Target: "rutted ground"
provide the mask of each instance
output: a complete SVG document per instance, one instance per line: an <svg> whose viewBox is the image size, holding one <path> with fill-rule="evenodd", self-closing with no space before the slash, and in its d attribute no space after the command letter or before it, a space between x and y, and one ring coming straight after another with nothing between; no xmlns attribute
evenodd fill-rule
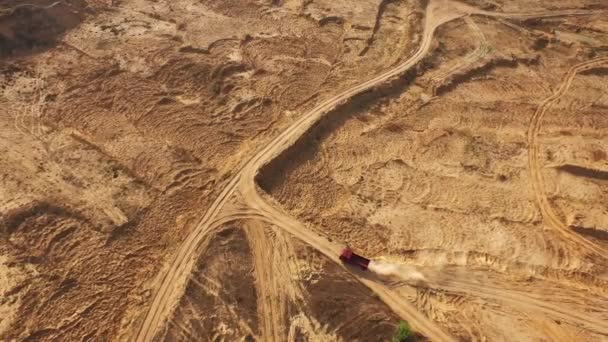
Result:
<svg viewBox="0 0 608 342"><path fill-rule="evenodd" d="M261 174L259 183L291 213L322 234L349 244L366 255L399 263L418 265L431 274L431 290L418 289L410 295L421 310L462 338L498 338L505 335L523 319L529 322L516 333L524 339L539 339L543 336L584 336L589 340L600 340L608 333L605 306L606 300L606 228L605 149L608 124L603 113L607 93L603 52L608 42L605 29L585 42L565 40L555 30L575 27L581 20L576 18L527 21L500 20L476 16L440 28L434 51L418 67L418 76L412 84L402 85L378 101L372 96L322 121L287 154L273 161ZM551 323L534 320L539 309L562 324L556 331ZM580 316L563 317L573 308L571 302L600 309L580 308ZM479 303L493 303L492 312L478 317ZM519 296L529 292L539 299L537 303ZM459 279L479 284L468 289ZM585 22L598 23L600 17L590 16ZM565 295L558 299L555 288ZM534 174L542 173L541 184ZM486 287L496 286L496 294Z"/></svg>
<svg viewBox="0 0 608 342"><path fill-rule="evenodd" d="M408 319L417 330L435 340L500 338L514 333L522 339L583 337L589 341L607 335L603 213L604 158L603 85L606 38L605 13L588 15L602 4L573 4L561 10L512 4L472 2L478 9L443 0L427 2L366 1L355 4L318 1L227 2L222 1L154 3L132 0L107 2L35 1L35 6L6 5L0 12L0 42L11 49L2 62L2 106L3 178L1 276L21 279L2 283L3 339L78 339L199 340L204 339L319 340L388 338L398 318ZM336 252L346 242L367 254L422 267L428 282L412 284L362 274L336 266ZM298 221L255 192L253 178L260 167L282 153L257 179ZM16 34L20 16L32 16L50 30L31 29L28 37ZM564 109L586 113L564 130L561 119L549 124L548 117L565 118ZM291 148L286 149L322 117L326 117ZM57 25L58 18L69 15L70 25ZM481 14L452 21L471 12Z"/></svg>

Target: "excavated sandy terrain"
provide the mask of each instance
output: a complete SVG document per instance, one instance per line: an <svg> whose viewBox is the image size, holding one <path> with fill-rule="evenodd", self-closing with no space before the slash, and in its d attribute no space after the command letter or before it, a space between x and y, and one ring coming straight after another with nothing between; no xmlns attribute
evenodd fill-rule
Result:
<svg viewBox="0 0 608 342"><path fill-rule="evenodd" d="M484 0L263 0L146 1L142 0L0 0L0 341L389 341L399 320L408 320L420 341L604 341L608 336L608 4L601 0L488 1ZM370 272L343 265L337 257L345 245L373 259Z"/></svg>
<svg viewBox="0 0 608 342"><path fill-rule="evenodd" d="M602 340L606 338L606 309L608 213L607 153L608 135L608 62L601 58L608 42L606 33L588 35L597 45L578 35L596 25L606 25L605 17L507 21L474 16L447 24L438 31L434 49L419 66L416 78L390 88L388 97L366 96L322 121L283 156L272 162L261 174L261 184L281 205L321 234L346 243L372 257L397 263L418 265L439 277L436 285L410 292L418 308L461 338L499 340L514 333L533 341L578 335L577 340ZM582 321L554 316L542 309L495 296L501 292L535 298L567 312L580 305L581 316L597 319L598 326L584 325ZM596 63L564 80L574 66L592 59Z"/></svg>

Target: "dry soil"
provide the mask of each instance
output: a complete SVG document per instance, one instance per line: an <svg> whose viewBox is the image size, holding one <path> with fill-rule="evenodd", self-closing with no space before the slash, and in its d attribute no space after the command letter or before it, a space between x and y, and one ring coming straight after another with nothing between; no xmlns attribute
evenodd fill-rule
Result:
<svg viewBox="0 0 608 342"><path fill-rule="evenodd" d="M608 6L603 0L485 1L411 0L158 0L0 0L0 341L386 341L402 319L410 322L418 340L509 341L604 341L608 336ZM342 265L336 256L345 245L373 259L375 273Z"/></svg>

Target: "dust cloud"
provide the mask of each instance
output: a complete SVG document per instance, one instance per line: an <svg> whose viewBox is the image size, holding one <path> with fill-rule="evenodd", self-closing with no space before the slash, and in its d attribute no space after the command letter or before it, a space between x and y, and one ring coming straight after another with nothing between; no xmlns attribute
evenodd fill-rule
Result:
<svg viewBox="0 0 608 342"><path fill-rule="evenodd" d="M427 280L423 273L416 268L412 266L398 264L382 261L371 261L368 267L369 270L377 274L385 276L391 276L400 278L401 280L415 282L427 282Z"/></svg>

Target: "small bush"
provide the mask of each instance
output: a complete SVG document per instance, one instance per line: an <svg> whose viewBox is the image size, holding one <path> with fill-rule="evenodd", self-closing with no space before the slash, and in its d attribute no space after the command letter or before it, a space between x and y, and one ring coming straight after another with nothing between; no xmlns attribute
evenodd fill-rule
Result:
<svg viewBox="0 0 608 342"><path fill-rule="evenodd" d="M412 336L412 332L410 327L408 323L404 321L401 321L398 326L392 339L392 342L404 342L409 341L410 337Z"/></svg>

